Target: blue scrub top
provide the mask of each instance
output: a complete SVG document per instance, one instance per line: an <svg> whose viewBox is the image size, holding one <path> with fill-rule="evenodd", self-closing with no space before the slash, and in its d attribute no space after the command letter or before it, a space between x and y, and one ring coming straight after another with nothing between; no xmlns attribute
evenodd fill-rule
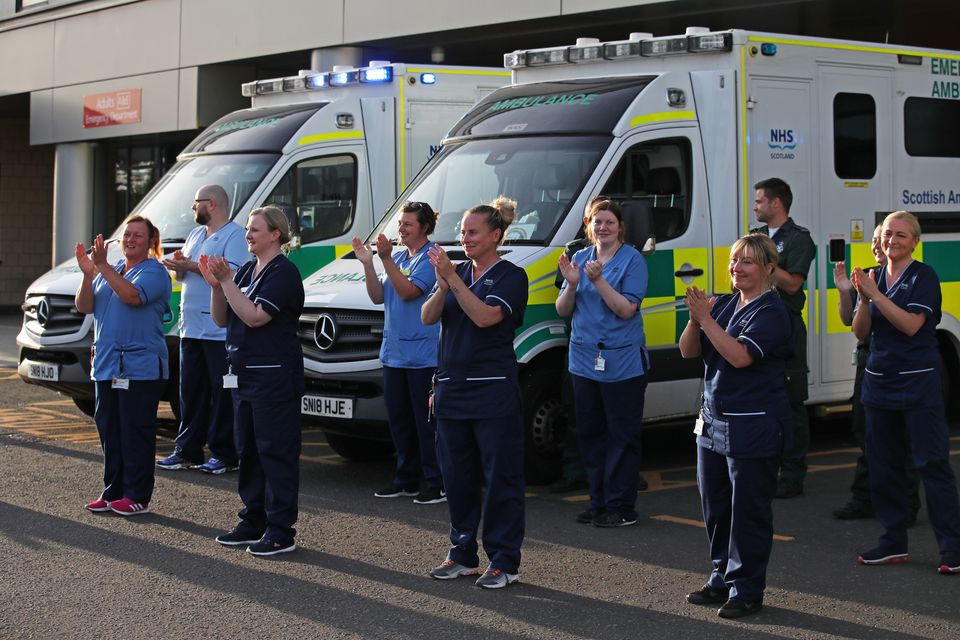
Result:
<svg viewBox="0 0 960 640"><path fill-rule="evenodd" d="M435 243L429 242L411 257L405 248L395 252L392 257L402 274L421 291L422 295L412 300L402 300L385 274L381 276L384 294L385 322L380 358L383 365L400 368L434 368L437 364L437 346L440 329L439 324L424 325L421 320L421 307L436 284L435 268L430 264L427 252Z"/></svg>
<svg viewBox="0 0 960 640"><path fill-rule="evenodd" d="M932 268L914 260L904 271L896 282L888 284L886 268L877 269L877 284L880 292L899 307L911 313L922 313L926 320L914 336L908 336L899 330L882 315L875 305L871 305L871 339L862 392L862 400L865 405L896 410L902 410L942 402L940 387L940 358L935 329L941 318L941 290L938 276Z"/></svg>
<svg viewBox="0 0 960 640"><path fill-rule="evenodd" d="M702 418L706 424L697 440L699 445L723 455L744 458L776 457L789 447L792 440L790 405L786 390L786 364L792 356L793 324L788 309L778 295L772 290L762 294L738 310L739 293L725 294L718 297L711 310L711 315L728 333L746 346L753 363L747 367L736 368L724 359L701 330L700 339L705 371Z"/></svg>
<svg viewBox="0 0 960 640"><path fill-rule="evenodd" d="M299 271L282 253L274 257L254 279L256 260L252 260L241 267L235 275L234 281L247 298L259 306L273 318L261 327L249 327L228 307L226 346L231 371L238 376L238 388L234 391L235 397L241 400L266 402L283 401L301 397L304 393L302 348L297 332L299 320L304 305L304 291Z"/></svg>
<svg viewBox="0 0 960 640"><path fill-rule="evenodd" d="M569 372L596 381L616 382L644 375L649 367L649 358L646 352L643 319L639 309L646 292L648 277L647 265L641 253L631 246L624 244L603 268L603 277L614 290L639 306L637 312L628 320L621 319L608 307L584 271L586 262L597 259L597 247L591 246L577 252L572 260L578 264L580 279L576 289L569 352ZM604 359L604 371L598 371L595 364L599 355ZM568 286L565 280L560 293Z"/></svg>
<svg viewBox="0 0 960 640"><path fill-rule="evenodd" d="M155 380L169 378L168 354L163 331L163 317L169 310L168 302L171 294L171 281L168 272L160 262L151 257L127 270L123 277L139 290L141 306L127 305L121 301L102 275L98 274L92 282L94 301L94 356L91 378L97 381L106 381L118 377L134 380ZM122 260L111 268L120 273L126 263Z"/></svg>
<svg viewBox="0 0 960 640"><path fill-rule="evenodd" d="M437 417L457 419L497 417L514 414L520 409L517 382L519 369L513 344L516 328L522 324L528 296L528 279L524 270L508 261L500 259L474 282L472 262L467 261L456 266L457 274L476 296L488 305L501 307L504 317L498 324L485 328L478 327L463 311L452 292L447 292L442 313L438 358L437 385L434 407Z"/></svg>
<svg viewBox="0 0 960 640"><path fill-rule="evenodd" d="M187 272L182 281L179 327L180 336L186 338L224 341L227 329L217 327L210 316L210 287L199 273ZM201 225L192 230L187 237L182 250L184 256L194 261L198 261L201 255L225 257L233 271L237 270L250 259L244 230L234 222L229 222L208 237L206 227Z"/></svg>

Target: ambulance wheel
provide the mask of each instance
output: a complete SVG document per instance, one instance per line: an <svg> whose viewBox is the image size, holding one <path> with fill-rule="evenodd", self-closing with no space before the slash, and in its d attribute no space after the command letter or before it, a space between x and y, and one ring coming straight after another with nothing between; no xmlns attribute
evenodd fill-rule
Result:
<svg viewBox="0 0 960 640"><path fill-rule="evenodd" d="M960 381L960 364L958 364L957 357L948 341L942 339L940 347L942 389L945 407L947 416L951 418L956 417L960 412L960 399L954 391L955 387Z"/></svg>
<svg viewBox="0 0 960 640"><path fill-rule="evenodd" d="M90 417L94 417L95 413L95 398L85 398L73 397L72 399L76 407L85 414Z"/></svg>
<svg viewBox="0 0 960 640"><path fill-rule="evenodd" d="M563 451L563 435L567 422L567 413L560 396L562 376L560 370L548 369L526 371L521 378L521 396L523 404L523 415L525 435L525 473L527 483L533 485L544 484L554 481L560 475Z"/></svg>
<svg viewBox="0 0 960 640"><path fill-rule="evenodd" d="M335 453L348 460L355 461L371 461L387 459L393 455L394 451L392 443L346 436L324 430L324 435L328 444Z"/></svg>

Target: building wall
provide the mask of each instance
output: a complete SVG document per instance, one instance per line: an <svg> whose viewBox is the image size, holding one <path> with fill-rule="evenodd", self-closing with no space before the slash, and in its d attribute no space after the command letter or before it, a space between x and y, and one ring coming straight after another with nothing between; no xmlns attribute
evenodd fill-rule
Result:
<svg viewBox="0 0 960 640"><path fill-rule="evenodd" d="M30 146L28 139L28 122L26 118L0 118L0 309L21 305L26 287L50 268L51 255L54 150L52 146Z"/></svg>

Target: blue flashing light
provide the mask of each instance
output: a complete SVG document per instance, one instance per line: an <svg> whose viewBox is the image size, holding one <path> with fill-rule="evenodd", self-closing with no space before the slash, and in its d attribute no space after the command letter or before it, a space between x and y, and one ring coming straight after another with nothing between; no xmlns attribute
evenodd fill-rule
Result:
<svg viewBox="0 0 960 640"><path fill-rule="evenodd" d="M393 78L393 68L390 66L384 66L380 67L372 67L361 69L359 80L364 83L391 82Z"/></svg>
<svg viewBox="0 0 960 640"><path fill-rule="evenodd" d="M358 81L358 71L354 70L350 71L346 71L333 73L330 73L329 83L333 86L340 86L352 83Z"/></svg>
<svg viewBox="0 0 960 640"><path fill-rule="evenodd" d="M435 84L437 82L437 78L436 74L432 73L422 73L420 76L420 80L422 84L429 85Z"/></svg>
<svg viewBox="0 0 960 640"><path fill-rule="evenodd" d="M306 77L306 89L317 89L327 87L329 84L329 75L325 73L320 74L314 74Z"/></svg>
<svg viewBox="0 0 960 640"><path fill-rule="evenodd" d="M761 43L761 54L765 56L772 56L776 55L777 51L777 45L774 43Z"/></svg>

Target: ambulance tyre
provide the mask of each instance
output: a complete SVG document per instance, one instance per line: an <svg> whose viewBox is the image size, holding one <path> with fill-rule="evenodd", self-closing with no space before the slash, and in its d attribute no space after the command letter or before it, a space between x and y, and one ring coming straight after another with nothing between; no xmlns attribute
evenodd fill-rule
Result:
<svg viewBox="0 0 960 640"><path fill-rule="evenodd" d="M87 416L94 417L95 413L95 398L87 398L73 397L72 399L77 408Z"/></svg>
<svg viewBox="0 0 960 640"><path fill-rule="evenodd" d="M560 369L533 369L522 373L520 382L525 436L525 473L527 483L533 485L546 484L557 479L561 472L564 440L563 436L567 421L567 412L561 400L560 393L562 376Z"/></svg>
<svg viewBox="0 0 960 640"><path fill-rule="evenodd" d="M179 371L179 363L175 370L171 362L170 373L164 395L162 399L168 401L177 423L181 420Z"/></svg>
<svg viewBox="0 0 960 640"><path fill-rule="evenodd" d="M355 461L372 461L388 459L395 453L392 443L346 436L324 430L324 435L328 444L335 453L348 460Z"/></svg>
<svg viewBox="0 0 960 640"><path fill-rule="evenodd" d="M960 414L960 398L952 391L960 381L960 364L952 344L948 339L940 337L941 376L944 404L947 416L952 418Z"/></svg>

